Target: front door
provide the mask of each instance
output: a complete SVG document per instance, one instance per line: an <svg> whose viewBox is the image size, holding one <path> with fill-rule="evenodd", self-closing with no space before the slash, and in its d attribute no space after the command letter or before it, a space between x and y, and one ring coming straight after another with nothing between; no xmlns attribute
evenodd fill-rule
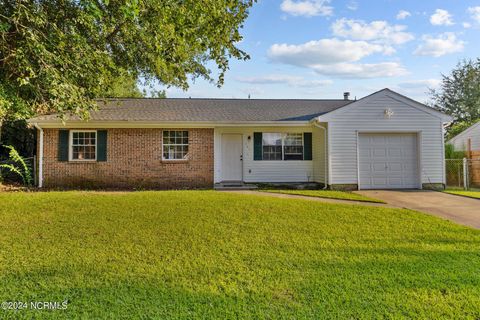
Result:
<svg viewBox="0 0 480 320"><path fill-rule="evenodd" d="M243 155L242 138L242 134L222 134L222 181L243 181L242 170L242 160Z"/></svg>

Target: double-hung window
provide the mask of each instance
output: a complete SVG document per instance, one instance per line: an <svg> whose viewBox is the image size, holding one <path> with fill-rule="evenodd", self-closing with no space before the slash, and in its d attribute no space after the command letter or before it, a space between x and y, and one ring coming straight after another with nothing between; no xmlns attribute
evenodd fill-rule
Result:
<svg viewBox="0 0 480 320"><path fill-rule="evenodd" d="M263 133L262 138L262 160L303 160L304 155L303 134L301 133Z"/></svg>
<svg viewBox="0 0 480 320"><path fill-rule="evenodd" d="M284 142L284 160L303 160L303 148L304 150L303 141L303 134L301 133L288 133L285 135Z"/></svg>
<svg viewBox="0 0 480 320"><path fill-rule="evenodd" d="M96 161L97 145L97 132L92 130L80 131L72 130L70 133L70 160L75 161Z"/></svg>
<svg viewBox="0 0 480 320"><path fill-rule="evenodd" d="M182 160L187 159L188 151L188 131L177 131L169 130L167 131L163 131L163 152L162 158L165 160Z"/></svg>
<svg viewBox="0 0 480 320"><path fill-rule="evenodd" d="M266 160L282 160L282 134L278 133L263 133L262 139L262 143L263 159Z"/></svg>

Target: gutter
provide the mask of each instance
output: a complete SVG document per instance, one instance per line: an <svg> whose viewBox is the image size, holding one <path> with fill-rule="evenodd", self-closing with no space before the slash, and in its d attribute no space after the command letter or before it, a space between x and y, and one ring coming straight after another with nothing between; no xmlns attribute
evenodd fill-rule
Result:
<svg viewBox="0 0 480 320"><path fill-rule="evenodd" d="M328 158L329 156L328 151L328 147L327 143L328 143L327 133L327 129L321 125L316 121L312 123L314 126L323 130L324 132L324 153L325 157L324 161L325 165L324 164L325 169L324 176L324 186L322 189L322 190L326 190L328 186Z"/></svg>
<svg viewBox="0 0 480 320"><path fill-rule="evenodd" d="M39 125L38 127L38 123L33 123L34 127L40 132L39 141L38 170L38 187L41 188L43 187L43 167L44 143L44 134L43 130Z"/></svg>

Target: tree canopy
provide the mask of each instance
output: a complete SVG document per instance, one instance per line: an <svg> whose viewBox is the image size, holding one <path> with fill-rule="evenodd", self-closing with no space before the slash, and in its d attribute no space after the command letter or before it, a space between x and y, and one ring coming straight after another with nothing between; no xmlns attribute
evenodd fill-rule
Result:
<svg viewBox="0 0 480 320"><path fill-rule="evenodd" d="M24 117L39 112L56 112L63 114L71 112L87 118L88 111L95 107L94 98L107 95L115 89L115 79L121 78L126 73L133 79L143 78L147 81L158 81L164 85L188 88L188 78L204 78L219 86L223 84L225 73L228 69L230 59L248 59L248 54L237 47L242 37L239 31L248 15L248 11L255 0L182 0L79 0L0 0L0 121L7 116Z"/></svg>
<svg viewBox="0 0 480 320"><path fill-rule="evenodd" d="M449 131L449 136L454 136L466 128L480 119L480 57L475 60L465 60L461 62L447 75L442 75L442 82L440 88L436 90L431 90L431 97L433 101L433 107L454 117L454 122Z"/></svg>

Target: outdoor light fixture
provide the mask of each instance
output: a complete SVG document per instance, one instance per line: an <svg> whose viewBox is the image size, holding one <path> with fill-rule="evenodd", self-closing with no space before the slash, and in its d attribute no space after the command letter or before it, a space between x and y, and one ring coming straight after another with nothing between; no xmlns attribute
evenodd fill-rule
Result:
<svg viewBox="0 0 480 320"><path fill-rule="evenodd" d="M390 119L394 114L393 110L389 108L387 108L386 110L385 108L384 115L386 119Z"/></svg>

